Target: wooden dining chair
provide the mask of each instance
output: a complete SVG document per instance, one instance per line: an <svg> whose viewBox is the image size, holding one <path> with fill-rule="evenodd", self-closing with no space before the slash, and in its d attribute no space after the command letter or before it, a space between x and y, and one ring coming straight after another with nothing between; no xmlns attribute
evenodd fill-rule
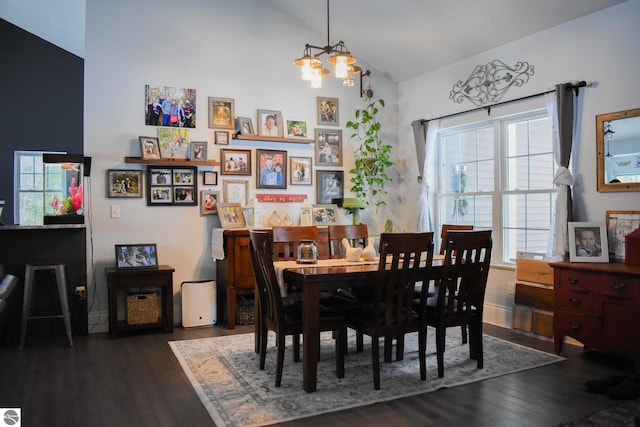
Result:
<svg viewBox="0 0 640 427"><path fill-rule="evenodd" d="M439 253L440 255L444 255L445 246L444 243L448 231L452 230L455 231L468 231L473 230L474 225L451 224L442 224L440 236L440 240Z"/></svg>
<svg viewBox="0 0 640 427"><path fill-rule="evenodd" d="M272 229L274 248L273 252L274 256L274 260L297 260L297 250L298 246L301 241L309 240L318 241L318 230L316 226L274 226Z"/></svg>
<svg viewBox="0 0 640 427"><path fill-rule="evenodd" d="M284 359L285 339L287 335L293 335L293 349L294 361L300 361L300 336L302 332L302 306L300 300L288 300L282 297L273 263L273 241L269 232L250 231L250 252L259 298L261 322L262 327L255 332L262 334L259 339L260 369L265 368L268 330L274 331L276 335L277 357L275 386L279 387L281 383ZM344 377L344 358L347 338L346 331L346 319L336 312L321 306L319 316L320 331L333 331L336 337L336 375L339 379Z"/></svg>
<svg viewBox="0 0 640 427"><path fill-rule="evenodd" d="M382 233L380 240L380 258L373 302L369 304L354 304L345 308L343 312L347 318L348 326L371 337L371 344L374 384L376 390L380 389L379 339L384 337L384 362L391 362L393 338L396 338L396 360L403 360L404 336L408 333L419 332L419 355L421 380L426 380L426 324L424 320L424 310L414 308L413 301L416 285L424 279L426 270L432 269L433 247L433 231L423 233ZM421 287L419 299L426 305L427 287Z"/></svg>
<svg viewBox="0 0 640 427"><path fill-rule="evenodd" d="M364 249L367 244L367 240L369 236L368 232L368 228L366 224L350 225L342 225L332 224L328 226L328 237L330 254L330 258L346 258L346 250L342 243L343 238L347 239L352 247L360 247Z"/></svg>
<svg viewBox="0 0 640 427"><path fill-rule="evenodd" d="M438 370L438 377L444 377L444 359L446 328L454 326L458 327L469 328L469 346L470 358L477 360L477 369L483 369L483 351L482 324L484 299L491 257L492 243L491 230L479 231L448 231L445 243L445 256L440 274L436 279L437 295L428 297L426 309L426 324L436 328L436 347Z"/></svg>

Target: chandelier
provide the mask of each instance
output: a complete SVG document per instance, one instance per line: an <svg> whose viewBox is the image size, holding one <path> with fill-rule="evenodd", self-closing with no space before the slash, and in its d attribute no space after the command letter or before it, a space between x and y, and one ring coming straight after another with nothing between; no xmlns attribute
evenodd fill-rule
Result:
<svg viewBox="0 0 640 427"><path fill-rule="evenodd" d="M324 68L321 59L321 55L329 55L326 61L334 66L334 76L342 80L344 86L354 86L354 75L362 71L360 67L355 66L356 58L351 55L343 41L330 45L329 5L329 0L327 0L327 45L323 47L306 44L304 51L303 56L293 61L296 66L300 67L300 73L302 80L309 81L312 88L321 88L323 83L323 76L330 73L329 69Z"/></svg>

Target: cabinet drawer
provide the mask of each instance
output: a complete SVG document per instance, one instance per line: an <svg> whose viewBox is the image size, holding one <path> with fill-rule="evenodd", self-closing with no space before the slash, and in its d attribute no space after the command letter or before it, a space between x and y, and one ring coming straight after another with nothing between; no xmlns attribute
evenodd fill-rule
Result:
<svg viewBox="0 0 640 427"><path fill-rule="evenodd" d="M561 311L554 312L554 324L555 330L559 332L559 335L567 334L586 343L582 340L589 338L597 332L597 327L595 323L595 318L586 314Z"/></svg>
<svg viewBox="0 0 640 427"><path fill-rule="evenodd" d="M559 277L560 279L557 285L558 289L569 289L592 292L595 281L594 277L598 273L564 269L560 271Z"/></svg>
<svg viewBox="0 0 640 427"><path fill-rule="evenodd" d="M577 289L563 288L556 291L555 302L555 310L562 310L567 312L591 314L592 313L593 307L593 294L590 292Z"/></svg>
<svg viewBox="0 0 640 427"><path fill-rule="evenodd" d="M596 280L594 290L597 294L613 297L636 298L638 295L638 288L640 285L640 280L629 276L622 275L614 276L603 274L598 274L594 279Z"/></svg>

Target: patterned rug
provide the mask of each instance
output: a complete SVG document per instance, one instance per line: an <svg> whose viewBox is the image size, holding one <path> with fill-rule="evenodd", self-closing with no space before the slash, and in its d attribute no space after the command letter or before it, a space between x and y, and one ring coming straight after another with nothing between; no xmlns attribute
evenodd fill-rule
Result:
<svg viewBox="0 0 640 427"><path fill-rule="evenodd" d="M345 359L345 379L335 378L334 344L330 333L323 334L321 342L321 359L318 365L318 384L316 393L304 393L302 383L302 364L292 362L291 338L287 337L287 346L281 387L275 387L275 336L270 332L265 371L259 370L259 356L254 351L254 335L248 334L169 342L170 346L216 425L221 426L262 426L375 403L460 385L538 367L565 360L561 357L517 345L488 335L484 335L484 369L478 370L475 361L468 358L468 346L461 343L460 328L449 328L447 335L444 378L437 378L434 333L429 327L427 363L427 381L421 381L417 356L417 334L409 334L406 339L404 360L381 364L381 390L375 392L373 385L370 348L365 335L365 348L363 353L355 353L355 335L349 335L349 353Z"/></svg>
<svg viewBox="0 0 640 427"><path fill-rule="evenodd" d="M640 399L634 399L617 403L608 408L591 413L575 421L560 424L556 427L632 427L640 425Z"/></svg>

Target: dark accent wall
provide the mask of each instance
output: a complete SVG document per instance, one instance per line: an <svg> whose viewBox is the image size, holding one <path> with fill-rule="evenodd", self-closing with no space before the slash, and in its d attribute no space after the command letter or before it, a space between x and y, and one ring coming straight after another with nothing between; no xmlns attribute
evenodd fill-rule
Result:
<svg viewBox="0 0 640 427"><path fill-rule="evenodd" d="M2 221L6 225L13 224L13 189L14 175L13 152L19 150L40 150L65 151L71 154L84 154L83 147L84 63L83 59L36 36L4 20L0 19L0 144L0 199L6 200Z"/></svg>

